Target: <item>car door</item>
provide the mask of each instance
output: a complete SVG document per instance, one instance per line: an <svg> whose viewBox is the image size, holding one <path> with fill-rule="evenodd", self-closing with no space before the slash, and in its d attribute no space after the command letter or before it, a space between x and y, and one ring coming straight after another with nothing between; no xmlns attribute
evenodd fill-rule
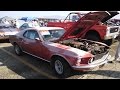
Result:
<svg viewBox="0 0 120 90"><path fill-rule="evenodd" d="M37 41L35 39L37 36L39 39L39 36L36 30L27 30L23 35L24 38L22 42L22 47L24 51L30 54L36 55L35 54L35 52L37 48L36 45L37 47Z"/></svg>
<svg viewBox="0 0 120 90"><path fill-rule="evenodd" d="M48 59L48 58L50 54L50 52L46 46L46 44L42 39L42 37L41 39L39 33L35 30L28 30L23 34L24 40L23 38L22 46L23 50L28 53L43 59Z"/></svg>

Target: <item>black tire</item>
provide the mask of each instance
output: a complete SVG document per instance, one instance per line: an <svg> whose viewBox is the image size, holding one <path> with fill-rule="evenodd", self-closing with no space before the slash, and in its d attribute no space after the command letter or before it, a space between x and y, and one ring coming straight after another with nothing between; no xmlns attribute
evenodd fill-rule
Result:
<svg viewBox="0 0 120 90"><path fill-rule="evenodd" d="M72 70L70 66L64 59L60 57L57 57L53 59L51 63L51 65L52 69L57 76L61 78L65 78L71 75L71 72ZM57 64L58 64L58 65L57 66ZM58 68L58 66L59 66L59 67Z"/></svg>
<svg viewBox="0 0 120 90"><path fill-rule="evenodd" d="M18 47L20 46L16 44L14 45L14 49L15 53L19 56L22 55L23 52L22 51L20 47Z"/></svg>
<svg viewBox="0 0 120 90"><path fill-rule="evenodd" d="M103 43L107 44L108 46L112 45L113 41L112 39L108 39L110 40L105 40Z"/></svg>
<svg viewBox="0 0 120 90"><path fill-rule="evenodd" d="M105 64L103 64L98 67L101 68L105 66Z"/></svg>
<svg viewBox="0 0 120 90"><path fill-rule="evenodd" d="M96 34L91 35L93 34L87 34L85 37L85 39L96 41L100 41L101 40L99 36Z"/></svg>

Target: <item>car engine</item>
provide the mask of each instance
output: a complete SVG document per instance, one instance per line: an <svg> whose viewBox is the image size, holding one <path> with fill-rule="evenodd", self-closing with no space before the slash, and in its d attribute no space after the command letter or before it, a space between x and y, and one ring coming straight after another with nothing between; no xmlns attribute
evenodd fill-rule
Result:
<svg viewBox="0 0 120 90"><path fill-rule="evenodd" d="M76 48L89 52L93 54L94 55L95 55L103 53L108 52L109 47L106 45L93 41L82 39L74 38L76 39L70 39L62 41L59 41L59 43L65 45Z"/></svg>

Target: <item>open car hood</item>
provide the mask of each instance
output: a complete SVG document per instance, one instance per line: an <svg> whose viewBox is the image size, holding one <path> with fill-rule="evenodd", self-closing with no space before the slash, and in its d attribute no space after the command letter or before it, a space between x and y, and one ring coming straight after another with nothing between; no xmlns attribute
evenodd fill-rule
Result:
<svg viewBox="0 0 120 90"><path fill-rule="evenodd" d="M107 12L109 15L102 20L100 21L103 23L115 16L119 14L117 11L107 11Z"/></svg>
<svg viewBox="0 0 120 90"><path fill-rule="evenodd" d="M103 22L104 22L114 16L118 14L118 12L106 11L101 11L97 12L89 12L89 13L85 15L81 18L75 23L67 30L66 31L62 37L59 39L62 40L70 38L74 38L72 37L77 38L78 37L80 32L86 30L88 30L93 26L100 21Z"/></svg>

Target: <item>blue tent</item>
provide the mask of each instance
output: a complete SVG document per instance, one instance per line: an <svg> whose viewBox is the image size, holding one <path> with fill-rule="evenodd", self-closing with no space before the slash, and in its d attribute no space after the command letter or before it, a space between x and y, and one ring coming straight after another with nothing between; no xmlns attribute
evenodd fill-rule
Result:
<svg viewBox="0 0 120 90"><path fill-rule="evenodd" d="M36 17L23 17L20 19L18 20L24 20L26 23L26 21L30 21L38 18Z"/></svg>

